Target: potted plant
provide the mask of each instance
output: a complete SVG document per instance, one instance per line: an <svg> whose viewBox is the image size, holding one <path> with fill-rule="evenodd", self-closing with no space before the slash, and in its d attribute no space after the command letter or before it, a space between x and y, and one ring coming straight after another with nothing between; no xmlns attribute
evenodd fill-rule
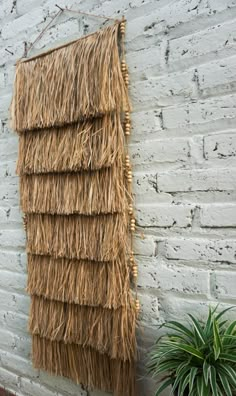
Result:
<svg viewBox="0 0 236 396"><path fill-rule="evenodd" d="M217 307L213 309L209 308L209 313L207 319L204 323L200 322L197 318L189 313L190 322L188 326L176 321L171 321L161 326L171 331L169 334L160 337L157 341L150 355L148 366L149 370L154 376L161 375L160 384L156 392L155 396L159 396L168 386L172 387L171 395L184 396L231 396L236 394L236 361L236 321L229 322L223 319L224 313L233 307L226 309L216 314Z"/></svg>

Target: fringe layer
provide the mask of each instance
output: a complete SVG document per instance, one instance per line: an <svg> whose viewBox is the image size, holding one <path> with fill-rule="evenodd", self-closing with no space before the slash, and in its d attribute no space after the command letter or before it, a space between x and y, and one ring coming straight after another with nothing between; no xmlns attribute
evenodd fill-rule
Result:
<svg viewBox="0 0 236 396"><path fill-rule="evenodd" d="M117 308L121 306L127 306L130 301L130 297L129 266L125 257L109 262L100 262L81 260L58 259L48 256L41 256L28 254L28 277L27 290L29 294L34 295L42 296L48 299L58 300L59 301L91 306L101 306L105 308Z"/></svg>
<svg viewBox="0 0 236 396"><path fill-rule="evenodd" d="M111 166L115 161L120 163L124 152L124 135L120 120L120 115L115 113L111 115L106 115L100 118L89 120L59 128L54 128L22 132L19 136L19 147L17 167L17 174L22 175L22 174L59 172L73 172L83 170L94 170Z"/></svg>
<svg viewBox="0 0 236 396"><path fill-rule="evenodd" d="M97 171L67 174L24 175L20 179L20 201L22 209L25 213L74 214L75 213L88 215L92 215L104 213L115 213L124 212L127 207L127 198L123 169L117 166L112 166L111 168L107 168Z"/></svg>
<svg viewBox="0 0 236 396"><path fill-rule="evenodd" d="M106 353L112 358L118 358L122 360L133 360L136 356L135 331L136 323L135 306L128 306L119 308L115 310L106 308L83 306L55 301L46 299L42 297L32 296L31 303L29 323L29 330L32 334L47 338L53 341L63 341L66 343L75 343L85 347L90 346L102 353Z"/></svg>
<svg viewBox="0 0 236 396"><path fill-rule="evenodd" d="M121 70L118 47L118 40L119 24L115 23L96 33L50 53L27 62L19 62L16 68L15 89L12 106L12 115L13 127L17 132L21 131L54 126L60 126L78 121L80 119L93 117L113 111L129 110L127 88L124 81Z"/></svg>
<svg viewBox="0 0 236 396"><path fill-rule="evenodd" d="M125 214L111 214L95 216L73 215L56 215L28 214L26 219L27 223L27 249L29 253L44 255L50 255L56 257L61 257L85 259L100 261L110 261L127 251L128 242L127 237L127 219Z"/></svg>
<svg viewBox="0 0 236 396"><path fill-rule="evenodd" d="M101 354L92 348L88 347L84 348L76 344L66 344L62 342L55 342L33 335L32 340L32 356L34 367L38 369L43 369L52 374L63 376L73 379L75 382L85 384L90 388L97 388L101 390L114 393L114 396L135 396L136 392L135 385L135 362L124 361L117 359L111 359L107 354Z"/></svg>

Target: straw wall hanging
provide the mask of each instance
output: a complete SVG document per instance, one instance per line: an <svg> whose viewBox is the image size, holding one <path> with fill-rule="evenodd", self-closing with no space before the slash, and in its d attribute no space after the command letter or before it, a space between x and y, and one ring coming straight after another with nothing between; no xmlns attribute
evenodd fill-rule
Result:
<svg viewBox="0 0 236 396"><path fill-rule="evenodd" d="M132 175L126 141L130 133L130 108L128 96L128 75L124 55L124 43L125 23L123 19L100 31L38 56L19 61L16 67L15 88L12 106L12 117L14 128L19 135L19 151L17 171L20 177L20 198L23 211L27 238L28 268L28 282L27 289L31 297L29 328L32 335L32 357L34 366L54 374L65 376L89 387L113 392L116 396L135 396L135 371L136 349L135 329L139 303L135 295L135 285L137 270L132 251L132 233L135 229L131 188Z"/></svg>

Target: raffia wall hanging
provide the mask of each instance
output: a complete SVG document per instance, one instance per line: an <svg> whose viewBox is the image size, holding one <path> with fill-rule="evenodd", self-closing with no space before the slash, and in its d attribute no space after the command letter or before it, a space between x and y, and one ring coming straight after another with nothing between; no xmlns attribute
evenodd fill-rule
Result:
<svg viewBox="0 0 236 396"><path fill-rule="evenodd" d="M32 357L34 366L52 373L68 377L87 386L113 392L116 396L135 396L135 371L136 349L135 329L139 303L131 287L137 276L137 270L132 251L132 233L135 229L131 187L132 176L126 141L130 133L130 107L128 95L128 75L124 55L124 41L125 23L123 19L104 29L36 57L17 62L14 95L12 105L12 117L14 128L19 135L19 151L17 171L20 177L20 198L23 211L27 238L28 268L28 291L31 296L29 329L32 334Z"/></svg>

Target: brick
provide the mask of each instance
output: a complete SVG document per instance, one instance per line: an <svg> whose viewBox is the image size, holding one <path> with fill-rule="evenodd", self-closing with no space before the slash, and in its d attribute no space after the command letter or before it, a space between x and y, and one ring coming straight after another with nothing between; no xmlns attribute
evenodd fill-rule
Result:
<svg viewBox="0 0 236 396"><path fill-rule="evenodd" d="M10 292L0 289L1 306L1 310L9 310L13 312L18 312L23 314L28 315L29 311L29 306L30 300L29 296L21 294L19 294L15 292Z"/></svg>
<svg viewBox="0 0 236 396"><path fill-rule="evenodd" d="M21 293L26 293L24 292L26 285L26 274L16 273L18 272L13 272L5 270L1 270L0 287L9 291L17 291Z"/></svg>
<svg viewBox="0 0 236 396"><path fill-rule="evenodd" d="M157 136L157 133L161 131L161 125L160 110L145 110L147 111L143 111L135 112L131 114L132 128L132 132L131 137L132 141L134 141L139 140L137 141L143 140L143 136L149 138L149 136L153 135Z"/></svg>
<svg viewBox="0 0 236 396"><path fill-rule="evenodd" d="M0 161L2 162L9 161L10 159L14 160L14 169L15 167L15 162L17 157L18 147L18 140L17 136L6 139L0 139Z"/></svg>
<svg viewBox="0 0 236 396"><path fill-rule="evenodd" d="M27 336L28 315L23 315L19 313L15 312L7 311L0 311L0 321L1 329L4 330L8 330L13 332L20 336ZM0 344L0 349L1 347L1 342Z"/></svg>
<svg viewBox="0 0 236 396"><path fill-rule="evenodd" d="M148 322L149 325L154 325L158 323L159 317L158 298L155 296L147 294L139 294L139 298L141 305L140 315L140 319L144 322Z"/></svg>
<svg viewBox="0 0 236 396"><path fill-rule="evenodd" d="M206 300L206 298L200 299L195 299L193 295L192 299L189 295L188 299L186 296L181 297L174 294L170 294L163 297L159 299L160 312L162 313L162 316L166 321L173 320L181 321L183 323L189 324L189 319L187 315L188 313L193 314L198 320L202 320L206 319L208 312L209 308L208 304L211 302ZM217 304L213 301L211 305L214 306Z"/></svg>
<svg viewBox="0 0 236 396"><path fill-rule="evenodd" d="M133 174L133 191L135 195L136 199L135 198L135 203L143 202L143 199L145 199L146 203L151 202L153 202L157 196L156 183L156 174L151 174L147 172L146 173L142 172L138 172Z"/></svg>
<svg viewBox="0 0 236 396"><path fill-rule="evenodd" d="M216 95L222 92L232 91L236 84L236 78L233 71L236 66L236 58L234 55L233 57L229 57L207 63L199 66L198 69L199 87L201 91L204 96L216 94Z"/></svg>
<svg viewBox="0 0 236 396"><path fill-rule="evenodd" d="M177 102L177 103L186 101L186 98L190 98L195 97L195 93L192 82L193 78L193 72L191 69L190 71L178 73L169 74L159 78L149 78L143 81L133 83L131 86L131 98L133 106L137 108L137 109L148 108L156 106L164 106L171 105Z"/></svg>
<svg viewBox="0 0 236 396"><path fill-rule="evenodd" d="M171 238L166 241L165 246L165 257L171 260L195 260L217 262L223 262L236 263L236 240L217 240L194 238Z"/></svg>
<svg viewBox="0 0 236 396"><path fill-rule="evenodd" d="M154 256L155 254L156 245L155 244L155 238L152 236L148 235L144 235L144 234L140 232L138 235L135 235L134 240L134 250L135 254L140 255L150 256Z"/></svg>
<svg viewBox="0 0 236 396"><path fill-rule="evenodd" d="M230 120L234 120L235 124L236 112L236 95L228 95L224 97L219 97L196 101L196 103L190 103L182 105L175 106L168 108L162 110L164 127L168 129L175 128L179 129L184 128L191 130L192 127L196 125L200 130L205 124L207 125L211 123L218 123L222 120L230 122Z"/></svg>
<svg viewBox="0 0 236 396"><path fill-rule="evenodd" d="M18 181L18 177L16 177L16 175L15 171L16 165L15 160L12 161L2 162L2 165L0 171L0 178L9 178L7 177L11 176L11 180L13 180Z"/></svg>
<svg viewBox="0 0 236 396"><path fill-rule="evenodd" d="M216 169L200 169L177 171L161 173L157 174L157 182L158 190L167 192L186 191L210 191L233 190L236 182L236 168L228 169L229 168L221 169Z"/></svg>
<svg viewBox="0 0 236 396"><path fill-rule="evenodd" d="M9 206L17 205L19 204L19 200L18 181L16 177L15 180L12 177L7 180L3 180L0 178L1 189L0 190L0 198L1 206L2 206L6 205L9 209Z"/></svg>
<svg viewBox="0 0 236 396"><path fill-rule="evenodd" d="M25 335L25 336L21 335L17 335L10 331L4 329L0 329L1 344L1 348L4 350L11 352L15 351L16 354L24 358L29 358L31 350L31 340L29 335Z"/></svg>
<svg viewBox="0 0 236 396"><path fill-rule="evenodd" d="M201 205L200 214L200 225L203 227L236 227L236 205L234 204L212 204L208 205Z"/></svg>
<svg viewBox="0 0 236 396"><path fill-rule="evenodd" d="M21 247L25 247L25 234L23 228L19 229L10 229L12 230L7 229L3 230L2 228L0 231L0 246L3 247L17 247L17 248Z"/></svg>
<svg viewBox="0 0 236 396"><path fill-rule="evenodd" d="M236 137L235 133L224 133L222 134L215 134L204 137L204 154L206 159L227 159L231 157L235 157L236 155Z"/></svg>
<svg viewBox="0 0 236 396"><path fill-rule="evenodd" d="M16 252L8 251L9 250L4 251L1 248L0 253L1 270L7 270L20 273L23 271L25 272L26 262L25 253Z"/></svg>
<svg viewBox="0 0 236 396"><path fill-rule="evenodd" d="M0 118L7 118L9 113L9 109L11 101L12 94L6 94L5 96L1 95L0 108Z"/></svg>
<svg viewBox="0 0 236 396"><path fill-rule="evenodd" d="M228 54L233 54L235 50L235 44L234 37L236 33L235 21L226 21L228 22L218 24L214 26L210 26L203 30L195 33L191 35L187 35L170 41L169 64L176 63L186 66L185 67L196 64L196 61L200 62L201 57L205 60L216 56L216 52L224 51Z"/></svg>
<svg viewBox="0 0 236 396"><path fill-rule="evenodd" d="M164 204L154 205L142 205L140 204L136 212L136 217L139 225L143 227L186 227L191 225L192 219L192 214L193 206L189 205L168 205Z"/></svg>
<svg viewBox="0 0 236 396"><path fill-rule="evenodd" d="M34 47L34 50L32 50L31 55L38 52L36 50L40 50L45 47L48 46L51 48L55 47L71 40L77 39L79 34L79 29L78 22L76 19L72 20L71 19L69 20L65 20L67 21L61 23L57 23L56 25L51 27L43 36ZM37 37L38 33L36 33L35 38ZM51 45L53 41L54 45Z"/></svg>
<svg viewBox="0 0 236 396"><path fill-rule="evenodd" d="M186 161L190 155L190 151L188 141L185 139L168 139L154 140L150 139L146 141L142 141L138 144L134 144L130 145L129 150L132 157L133 163L136 165L148 165L153 164L157 162L160 163L165 162L169 163L181 161L182 162Z"/></svg>
<svg viewBox="0 0 236 396"><path fill-rule="evenodd" d="M31 34L33 29L36 30L36 25L43 21L43 17L42 10L39 8L35 8L28 13L21 16L17 18L3 26L2 33L2 38L5 39L15 38L21 33L27 29L31 29Z"/></svg>
<svg viewBox="0 0 236 396"><path fill-rule="evenodd" d="M10 388L8 387L14 388L19 390L20 386L20 377L16 374L10 372L2 367L0 367L0 377L1 385L5 386L8 390ZM1 395L4 396L8 396L5 391L4 394L1 390Z"/></svg>
<svg viewBox="0 0 236 396"><path fill-rule="evenodd" d="M147 79L150 75L154 76L158 76L158 72L162 69L161 64L161 49L160 45L152 47L143 49L139 51L128 52L126 59L131 77L133 82L137 80L143 79Z"/></svg>
<svg viewBox="0 0 236 396"><path fill-rule="evenodd" d="M163 261L158 256L154 258L136 257L136 261L138 266L138 286L147 289L158 289L164 292L171 292L184 293L192 295L198 294L201 295L208 295L210 291L209 288L209 273L207 270L179 265L174 262L170 264Z"/></svg>
<svg viewBox="0 0 236 396"><path fill-rule="evenodd" d="M232 300L232 299L236 300L235 292L236 272L232 271L215 271L212 276L213 285L212 285L214 292L215 295L220 299L225 299L227 298Z"/></svg>
<svg viewBox="0 0 236 396"><path fill-rule="evenodd" d="M22 224L22 215L23 215L20 210L19 207L0 207L0 229L3 224L15 223L19 223Z"/></svg>

